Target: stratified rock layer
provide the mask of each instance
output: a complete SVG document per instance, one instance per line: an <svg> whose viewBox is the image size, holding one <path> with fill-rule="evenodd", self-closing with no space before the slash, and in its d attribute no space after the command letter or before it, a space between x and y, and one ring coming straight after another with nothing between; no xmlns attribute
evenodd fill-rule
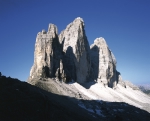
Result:
<svg viewBox="0 0 150 121"><path fill-rule="evenodd" d="M91 56L92 68L91 77L94 77L92 78L96 80L100 83L104 83L102 84L107 85L110 87L115 87L116 83L117 83L116 70L116 60L113 54L108 47L108 46L105 40L102 37L100 38L95 39L94 44L92 44L90 48L91 48Z"/></svg>

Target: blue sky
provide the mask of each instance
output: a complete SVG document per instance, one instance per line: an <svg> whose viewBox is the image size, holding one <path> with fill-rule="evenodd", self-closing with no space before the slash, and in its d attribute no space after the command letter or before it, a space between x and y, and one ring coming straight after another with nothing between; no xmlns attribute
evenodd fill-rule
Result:
<svg viewBox="0 0 150 121"><path fill-rule="evenodd" d="M88 38L90 46L96 37L104 37L109 47L114 54L117 60L117 68L121 73L124 80L128 80L136 84L143 83L141 84L150 83L150 0L0 0L0 70L4 75L13 77L21 80L26 81L29 75L29 72L33 64L34 54L34 49L35 41L37 33L43 29L47 30L49 22L57 25L59 32L60 32L71 22L77 17L83 18L85 22L85 26L86 34Z"/></svg>

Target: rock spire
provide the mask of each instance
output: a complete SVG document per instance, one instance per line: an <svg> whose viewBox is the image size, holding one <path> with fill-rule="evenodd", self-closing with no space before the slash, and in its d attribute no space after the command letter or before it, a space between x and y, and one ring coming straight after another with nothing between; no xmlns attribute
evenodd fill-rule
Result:
<svg viewBox="0 0 150 121"><path fill-rule="evenodd" d="M44 30L43 30L37 34L35 46L34 59L34 63L31 69L30 74L30 81L35 78L41 78L50 77L54 77L56 71L59 66L60 57L60 46L57 33L57 28L54 24L50 24L47 32Z"/></svg>
<svg viewBox="0 0 150 121"><path fill-rule="evenodd" d="M115 86L117 82L116 69L116 60L113 54L110 49L109 49L107 44L104 38L100 37L101 38L97 38L94 40L94 44L93 44L90 46L91 50L91 54L92 68L91 77L92 77L100 83L104 83L102 84L107 85L110 87L114 87Z"/></svg>
<svg viewBox="0 0 150 121"><path fill-rule="evenodd" d="M68 25L64 31L63 30L59 36L59 39L60 43L63 43L63 47L62 47L63 52L65 55L63 61L64 59L64 64L66 68L70 74L70 76L73 80L78 82L81 83L85 82L88 80L90 71L90 49L88 41L85 33L84 26L84 22L82 18L78 17L73 22Z"/></svg>
<svg viewBox="0 0 150 121"><path fill-rule="evenodd" d="M115 87L120 77L118 72L116 70L116 60L113 54L109 48L106 42L102 37L95 39L94 43L90 47L85 33L84 24L84 22L82 18L78 17L71 23L58 35L58 31L56 26L54 24L50 24L47 32L44 30L41 31L43 32L39 32L36 39L34 57L34 63L32 67L30 72L30 76L28 82L31 83L36 78L56 78L65 82L69 82L73 80L81 84L92 80L92 81L96 80L98 82L110 87Z"/></svg>

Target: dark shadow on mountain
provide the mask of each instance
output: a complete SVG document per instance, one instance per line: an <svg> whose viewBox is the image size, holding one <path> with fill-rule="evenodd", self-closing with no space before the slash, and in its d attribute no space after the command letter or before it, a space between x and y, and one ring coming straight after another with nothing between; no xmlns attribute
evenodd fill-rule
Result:
<svg viewBox="0 0 150 121"><path fill-rule="evenodd" d="M61 53L62 51L61 58L62 64L60 68L61 68L59 72L59 80L61 80L67 83L72 82L72 80L76 81L76 74L75 59L76 59L74 54L73 51L72 47L70 46L68 46L66 51L64 53L63 48L65 40L65 37L64 37L60 45L61 47Z"/></svg>
<svg viewBox="0 0 150 121"><path fill-rule="evenodd" d="M99 48L95 45L90 49L91 55L91 65L90 74L89 78L88 83L86 83L80 84L87 89L88 89L97 82L99 71Z"/></svg>
<svg viewBox="0 0 150 121"><path fill-rule="evenodd" d="M50 93L39 88L35 86L33 86L25 82L22 82L16 79L8 78L4 76L3 76L1 77L0 78L0 121L73 121L92 120L93 118L90 114L83 109L79 107L67 97Z"/></svg>
<svg viewBox="0 0 150 121"><path fill-rule="evenodd" d="M81 84L84 88L88 89L93 85L97 83L98 82L91 80L93 81L89 81Z"/></svg>
<svg viewBox="0 0 150 121"><path fill-rule="evenodd" d="M49 63L52 64L53 62L53 67L52 65L53 69L51 70L50 70L52 74L51 77L55 77L55 74L57 70L57 67L58 69L60 65L60 61L61 49L61 45L59 41L58 35L55 33L55 37L57 38L53 38L52 44L53 56L53 60L50 61L53 61Z"/></svg>
<svg viewBox="0 0 150 121"><path fill-rule="evenodd" d="M33 86L25 82L22 82L17 79L9 78L11 77L8 78L4 76L0 76L0 121L94 121L128 121L126 120L133 121L146 121L150 120L150 113L125 103L121 102L109 102L97 100L88 100L78 99L71 97L64 96L45 91L35 86Z"/></svg>
<svg viewBox="0 0 150 121"><path fill-rule="evenodd" d="M73 80L76 81L76 70L75 63L76 59L74 54L73 51L72 47L70 46L69 45L66 51L66 54L65 52L63 58L64 70L67 76L70 80L66 81L69 82Z"/></svg>
<svg viewBox="0 0 150 121"><path fill-rule="evenodd" d="M99 71L99 50L97 46L96 45L92 48L91 48L90 52L92 53L91 56L92 61L91 64L90 75L88 80L86 81L88 82L82 83L80 84L87 89L88 89L97 82ZM76 70L75 63L79 63L78 62L73 52L73 50L71 46L69 46L66 51L66 54L64 54L64 58L63 61L64 59L63 64L64 62L66 69L67 67L67 72L69 72L71 76L70 76L72 81L73 79L76 83L77 80L76 75Z"/></svg>
<svg viewBox="0 0 150 121"><path fill-rule="evenodd" d="M99 72L99 65L98 67L99 63L99 48L95 45L91 48L90 52L91 50L91 60L92 60L91 64L92 70L91 69L92 73L91 71L92 77L95 77L92 79L97 80Z"/></svg>

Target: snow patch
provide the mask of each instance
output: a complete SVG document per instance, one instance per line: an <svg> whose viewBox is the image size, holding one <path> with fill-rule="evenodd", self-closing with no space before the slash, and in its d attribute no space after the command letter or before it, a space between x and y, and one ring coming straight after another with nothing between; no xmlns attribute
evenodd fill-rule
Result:
<svg viewBox="0 0 150 121"><path fill-rule="evenodd" d="M86 108L84 104L81 103L77 105L81 106L80 107L90 112L94 113L93 109L87 108L89 109Z"/></svg>
<svg viewBox="0 0 150 121"><path fill-rule="evenodd" d="M94 113L93 109L85 109L88 111Z"/></svg>
<svg viewBox="0 0 150 121"><path fill-rule="evenodd" d="M85 104L78 104L81 108L85 109L87 108L83 105Z"/></svg>
<svg viewBox="0 0 150 121"><path fill-rule="evenodd" d="M101 110L96 110L96 114L97 114L103 117L107 117L104 115L103 115Z"/></svg>

